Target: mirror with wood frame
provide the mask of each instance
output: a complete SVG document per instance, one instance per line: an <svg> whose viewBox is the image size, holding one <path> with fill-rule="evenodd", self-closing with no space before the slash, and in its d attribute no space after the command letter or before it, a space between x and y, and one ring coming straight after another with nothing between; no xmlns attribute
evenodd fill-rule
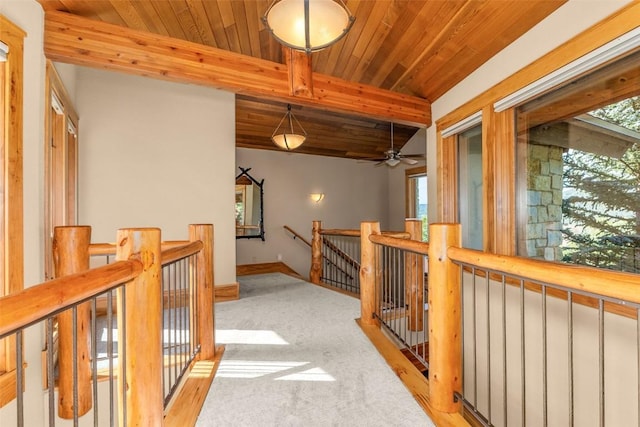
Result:
<svg viewBox="0 0 640 427"><path fill-rule="evenodd" d="M239 167L241 173L236 177L235 188L235 211L236 239L242 239L259 238L264 241L263 205L263 187L264 179L258 181L247 173L252 169Z"/></svg>

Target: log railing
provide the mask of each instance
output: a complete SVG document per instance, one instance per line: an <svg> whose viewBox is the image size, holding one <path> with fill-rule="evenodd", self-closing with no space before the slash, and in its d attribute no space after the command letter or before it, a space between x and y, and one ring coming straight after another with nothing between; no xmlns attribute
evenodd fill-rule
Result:
<svg viewBox="0 0 640 427"><path fill-rule="evenodd" d="M63 419L72 419L74 424L92 422L94 426L107 425L163 425L166 415L165 410L173 393L179 386L182 376L196 360L212 360L216 354L213 330L213 229L212 225L192 225L189 230L190 238L186 243L164 245L169 249L162 251L159 229L127 229L118 231L115 261L89 270L90 227L59 227L54 232L54 259L58 277L52 280L0 298L0 338L15 336L18 343L15 356L18 368L16 390L24 390L24 377L30 375L23 358L23 335L26 328L35 326L43 329L47 348L43 361L43 383L48 391L47 425L54 426ZM16 426L24 425L25 402L20 391L15 404ZM104 313L97 310L99 301L104 301ZM111 252L111 245L103 245L100 251ZM55 337L57 341L58 367L54 359L56 351ZM173 338L164 341L163 334ZM189 392L186 385L180 393Z"/></svg>
<svg viewBox="0 0 640 427"><path fill-rule="evenodd" d="M385 297L378 284L385 282L385 265L379 262L381 254L390 248L398 248L407 253L419 253L428 257L428 321L429 365L426 395L413 391L435 420L463 413L474 418L473 424L502 426L511 425L635 425L640 423L640 276L633 274L491 254L461 248L459 224L431 224L429 244L380 236L378 223L363 223L361 286L362 325L376 326L381 323L379 301ZM410 323L408 314L400 313L405 324ZM407 297L400 290L398 298Z"/></svg>
<svg viewBox="0 0 640 427"><path fill-rule="evenodd" d="M323 229L321 221L313 221L311 246L312 250L310 276L310 283L321 284L356 295L360 294L360 261L361 251L360 236L361 231L356 229ZM408 232L381 232L386 235L408 238Z"/></svg>

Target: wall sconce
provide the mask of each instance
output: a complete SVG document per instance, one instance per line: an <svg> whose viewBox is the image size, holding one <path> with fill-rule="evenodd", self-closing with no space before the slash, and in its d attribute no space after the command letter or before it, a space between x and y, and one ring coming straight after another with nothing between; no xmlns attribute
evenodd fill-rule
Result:
<svg viewBox="0 0 640 427"><path fill-rule="evenodd" d="M309 195L311 200L316 203L319 203L324 197L325 196L324 193L312 193Z"/></svg>

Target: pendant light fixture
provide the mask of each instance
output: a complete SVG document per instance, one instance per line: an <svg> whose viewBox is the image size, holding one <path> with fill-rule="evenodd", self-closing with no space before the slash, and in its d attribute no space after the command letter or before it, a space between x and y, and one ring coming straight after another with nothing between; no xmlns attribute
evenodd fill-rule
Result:
<svg viewBox="0 0 640 427"><path fill-rule="evenodd" d="M271 138L276 145L281 148L288 151L296 149L305 141L307 134L302 126L295 117L291 111L291 105L287 104L287 111L274 131ZM294 129L294 121L299 129L302 132L296 132ZM280 129L285 121L287 122L285 125L283 130Z"/></svg>
<svg viewBox="0 0 640 427"><path fill-rule="evenodd" d="M353 24L355 19L342 0L274 0L261 19L268 30L279 42L288 47L309 53L323 49L335 43L345 36Z"/></svg>

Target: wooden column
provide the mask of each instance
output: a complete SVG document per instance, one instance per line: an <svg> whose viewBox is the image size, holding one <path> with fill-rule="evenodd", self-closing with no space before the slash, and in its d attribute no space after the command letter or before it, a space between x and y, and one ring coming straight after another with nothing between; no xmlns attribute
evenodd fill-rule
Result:
<svg viewBox="0 0 640 427"><path fill-rule="evenodd" d="M196 256L195 266L191 268L197 267L195 273L198 299L196 303L197 311L197 329L199 333L198 339L201 347L199 357L202 360L212 360L215 354L215 319L214 312L215 308L214 301L214 267L213 263L214 249L214 228L212 224L191 224L189 227L189 237L190 241L201 241L203 244L203 248Z"/></svg>
<svg viewBox="0 0 640 427"><path fill-rule="evenodd" d="M320 233L321 229L321 221L313 221L312 231L311 254L311 266L309 275L311 283L320 284L322 275L322 237Z"/></svg>
<svg viewBox="0 0 640 427"><path fill-rule="evenodd" d="M143 272L123 288L118 288L118 385L119 425L140 426L161 426L163 422L163 398L162 375L163 368L162 323L161 254L160 230L156 228L118 229L116 260L139 259L143 266Z"/></svg>
<svg viewBox="0 0 640 427"><path fill-rule="evenodd" d="M361 257L360 280L361 323L365 325L376 325L377 323L374 317L377 302L376 293L377 279L379 279L380 273L376 266L376 246L369 241L369 236L373 234L380 234L380 226L378 222L361 222Z"/></svg>
<svg viewBox="0 0 640 427"><path fill-rule="evenodd" d="M447 257L447 249L452 246L460 247L461 243L460 224L431 224L429 230L430 241L429 248L429 291L428 295L429 305L428 315L429 327L429 382L430 402L434 409L448 413L458 412L460 408L460 402L454 402L454 391L461 391L462 377L462 353L461 330L462 315L460 307L461 292L460 273L460 268Z"/></svg>
<svg viewBox="0 0 640 427"><path fill-rule="evenodd" d="M288 67L289 87L290 95L295 96L302 96L308 98L313 98L313 81L312 58L310 54L287 47L283 47L283 56Z"/></svg>
<svg viewBox="0 0 640 427"><path fill-rule="evenodd" d="M58 316L59 339L58 361L59 373L58 388L59 392L58 405L58 414L61 419L72 419L74 415L74 377L77 381L77 415L81 416L87 413L92 407L90 337L91 305L87 302L77 306L75 323L76 333L75 343L73 338L74 318L72 310L65 311ZM67 226L65 227L55 227L52 247L53 251L54 272L56 278L89 270L89 249L91 237L91 226ZM76 366L73 365L75 351Z"/></svg>
<svg viewBox="0 0 640 427"><path fill-rule="evenodd" d="M423 256L418 254L407 252L405 255L405 291L406 303L408 314L408 328L412 331L423 331L424 309L424 288L425 284L424 275L424 260ZM419 219L405 219L405 231L409 233L411 240L416 240L421 241L422 237L422 221Z"/></svg>

